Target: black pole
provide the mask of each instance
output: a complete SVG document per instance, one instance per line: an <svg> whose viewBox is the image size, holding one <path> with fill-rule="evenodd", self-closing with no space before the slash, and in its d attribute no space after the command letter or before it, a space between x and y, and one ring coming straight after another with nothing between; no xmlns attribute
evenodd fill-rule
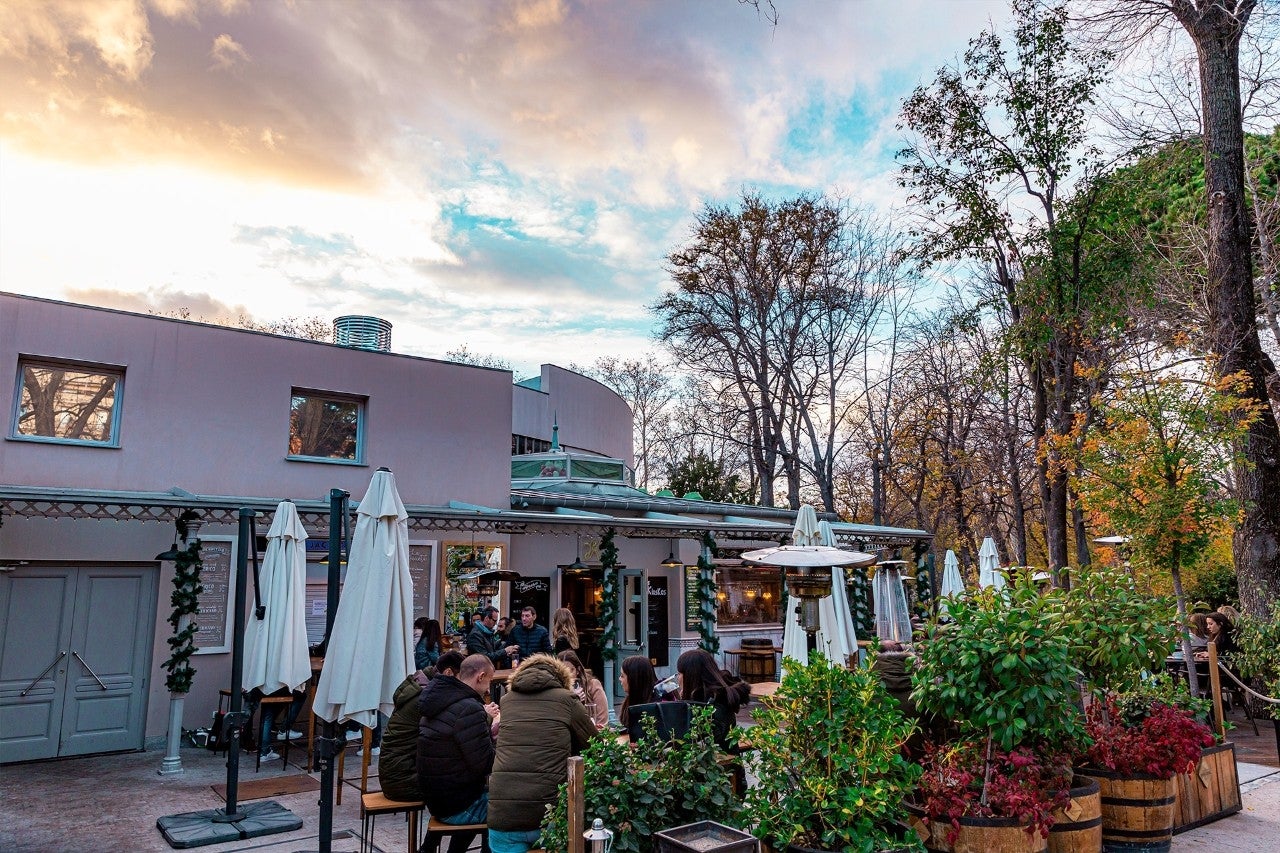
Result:
<svg viewBox="0 0 1280 853"><path fill-rule="evenodd" d="M249 556L248 549L256 549L256 541L251 531L255 510L248 508L239 508L239 521L236 578L233 617L231 694L228 729L229 733L227 775L227 794L223 817L218 820L229 822L240 820L244 817L237 809L240 733L249 716L243 713L243 698L242 694L246 595Z"/></svg>
<svg viewBox="0 0 1280 853"><path fill-rule="evenodd" d="M345 532L348 516L349 492L339 489L330 489L330 496L327 604L325 644L327 649L339 600L341 577L341 563ZM321 781L319 805L319 850L323 853L330 853L332 846L332 834L334 798L333 792L335 771L334 760L338 747L336 742L337 728L334 722L322 720L321 734L316 745L316 752L321 771Z"/></svg>

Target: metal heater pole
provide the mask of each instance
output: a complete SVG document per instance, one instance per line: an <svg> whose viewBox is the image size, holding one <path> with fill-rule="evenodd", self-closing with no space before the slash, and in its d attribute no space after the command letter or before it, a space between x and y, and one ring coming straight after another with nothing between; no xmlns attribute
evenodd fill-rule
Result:
<svg viewBox="0 0 1280 853"><path fill-rule="evenodd" d="M255 510L248 508L239 508L238 542L233 617L231 693L230 697L227 790L224 821L229 822L243 819L237 808L240 734L249 716L243 713L243 677L246 592L249 549L256 549L257 545L251 532Z"/></svg>
<svg viewBox="0 0 1280 853"><path fill-rule="evenodd" d="M340 595L342 553L348 514L349 493L340 489L331 489L330 493L327 605L325 643L327 652ZM335 757L339 748L336 742L337 728L335 722L324 720L321 726L321 736L317 739L316 752L321 771L321 781L319 805L319 850L323 853L330 853L332 846L332 837L334 798Z"/></svg>

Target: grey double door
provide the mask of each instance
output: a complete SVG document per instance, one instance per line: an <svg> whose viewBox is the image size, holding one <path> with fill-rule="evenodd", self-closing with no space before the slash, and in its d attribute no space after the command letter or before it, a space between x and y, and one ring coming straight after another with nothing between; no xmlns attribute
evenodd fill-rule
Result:
<svg viewBox="0 0 1280 853"><path fill-rule="evenodd" d="M0 573L0 763L142 748L143 744L158 575L156 564L30 564Z"/></svg>

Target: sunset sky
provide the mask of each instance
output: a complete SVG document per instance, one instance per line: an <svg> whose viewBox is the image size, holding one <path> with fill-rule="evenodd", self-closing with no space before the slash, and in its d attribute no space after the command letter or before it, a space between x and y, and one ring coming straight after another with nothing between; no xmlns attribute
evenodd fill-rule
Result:
<svg viewBox="0 0 1280 853"><path fill-rule="evenodd" d="M650 305L668 285L662 258L685 237L703 203L731 201L746 187L774 196L821 190L887 208L902 201L893 173L897 109L909 89L955 58L988 20L1007 16L1003 0L779 0L776 27L733 0L423 0L0 0L0 290L139 311L188 309L193 318L376 315L393 322L393 350L436 358L459 346L505 358L524 377L544 361L585 364L603 355L632 356L652 347Z"/></svg>

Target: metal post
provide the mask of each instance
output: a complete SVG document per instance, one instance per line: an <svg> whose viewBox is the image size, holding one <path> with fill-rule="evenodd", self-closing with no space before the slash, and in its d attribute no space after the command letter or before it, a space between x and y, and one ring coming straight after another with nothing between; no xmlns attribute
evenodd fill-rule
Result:
<svg viewBox="0 0 1280 853"><path fill-rule="evenodd" d="M236 584L233 611L232 673L231 678L230 712L227 716L229 737L228 752L227 796L223 816L218 819L222 822L230 822L243 819L243 815L239 813L237 800L238 788L240 733L249 716L243 712L243 680L245 613L247 594L249 549L258 547L251 532L255 510L242 507L239 512L238 542L236 572Z"/></svg>
<svg viewBox="0 0 1280 853"><path fill-rule="evenodd" d="M330 638L339 601L341 580L341 565L345 530L348 517L349 492L339 489L330 489L330 495L327 606L325 639L327 652L327 644ZM335 722L323 720L320 735L315 746L317 761L321 771L319 809L319 850L323 853L330 853L332 845L335 769L334 757L337 753L337 727Z"/></svg>

